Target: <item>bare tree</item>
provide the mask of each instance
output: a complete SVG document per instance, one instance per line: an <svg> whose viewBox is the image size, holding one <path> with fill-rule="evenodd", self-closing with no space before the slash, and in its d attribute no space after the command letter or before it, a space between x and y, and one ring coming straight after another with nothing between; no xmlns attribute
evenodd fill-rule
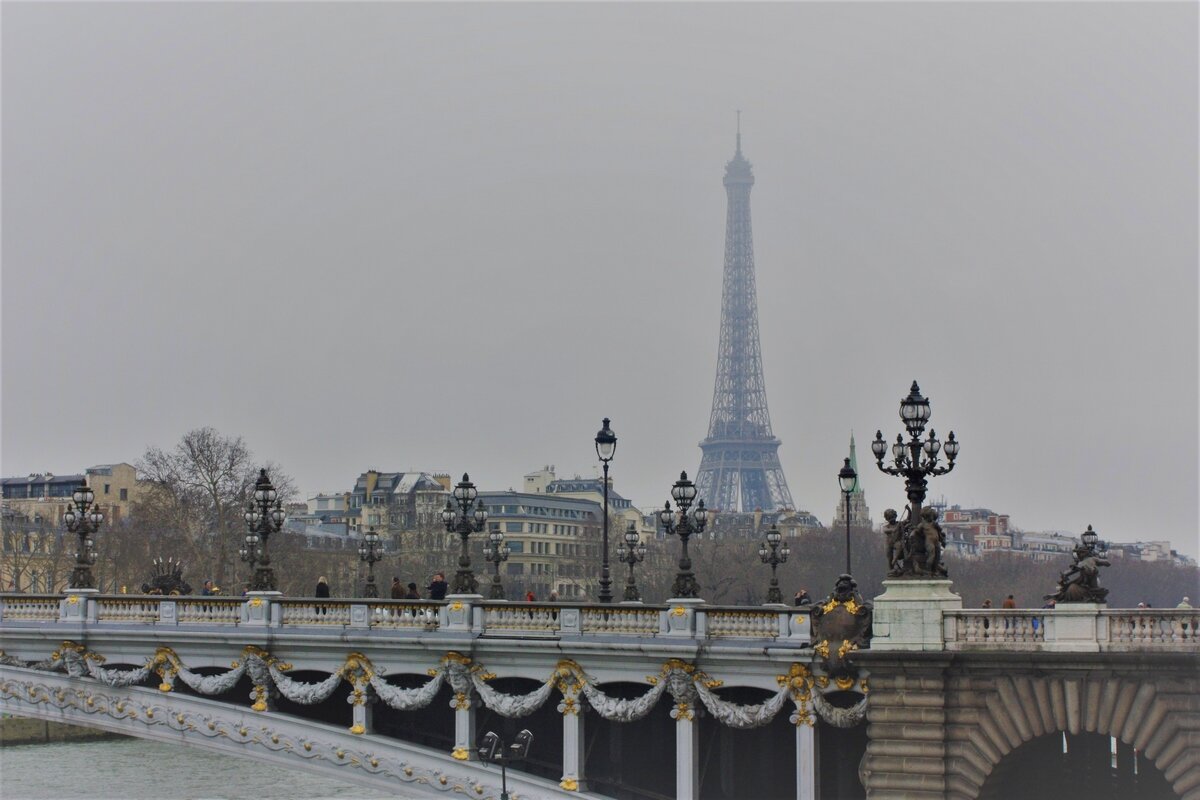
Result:
<svg viewBox="0 0 1200 800"><path fill-rule="evenodd" d="M141 523L155 525L163 534L162 538L183 550L175 556L208 570L208 575L220 585L235 575L237 553L244 531L243 515L260 468L266 468L282 502L286 502L296 493L291 478L272 463L257 463L241 436L226 436L210 427L189 430L170 451L150 446L137 465L140 476L152 486L144 501L134 508L142 517Z"/></svg>

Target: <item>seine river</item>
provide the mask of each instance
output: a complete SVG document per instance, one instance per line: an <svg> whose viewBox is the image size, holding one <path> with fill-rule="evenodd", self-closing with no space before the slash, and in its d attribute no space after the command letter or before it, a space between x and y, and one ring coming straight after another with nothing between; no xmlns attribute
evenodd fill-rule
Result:
<svg viewBox="0 0 1200 800"><path fill-rule="evenodd" d="M213 754L193 748L129 738L84 742L8 746L0 748L0 799L5 800L331 800L338 797L359 800L385 800L385 796L363 788L298 771L292 771L246 759ZM403 797L399 794L388 794L387 800Z"/></svg>

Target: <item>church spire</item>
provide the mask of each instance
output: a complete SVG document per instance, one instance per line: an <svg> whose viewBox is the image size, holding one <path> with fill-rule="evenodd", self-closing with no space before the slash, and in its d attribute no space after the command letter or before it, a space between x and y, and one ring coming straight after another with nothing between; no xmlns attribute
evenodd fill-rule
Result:
<svg viewBox="0 0 1200 800"><path fill-rule="evenodd" d="M857 475L858 473L858 469L856 457L856 449L853 431L851 431L849 453L850 465L854 470L856 474L855 482L851 493L857 493L861 492L861 489Z"/></svg>

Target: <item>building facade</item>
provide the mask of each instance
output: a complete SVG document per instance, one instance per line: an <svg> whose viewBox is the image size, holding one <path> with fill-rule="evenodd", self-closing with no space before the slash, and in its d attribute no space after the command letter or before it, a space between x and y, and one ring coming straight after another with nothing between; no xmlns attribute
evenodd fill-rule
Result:
<svg viewBox="0 0 1200 800"><path fill-rule="evenodd" d="M510 599L523 599L525 591L532 591L539 600L547 600L553 591L562 599L581 599L594 595L599 580L602 515L602 504L592 500L550 492L481 491L478 498L488 511L488 531L501 531L509 548L509 558L501 567L504 584ZM483 587L492 573L492 565L482 562L475 569ZM610 546L616 541L610 521Z"/></svg>

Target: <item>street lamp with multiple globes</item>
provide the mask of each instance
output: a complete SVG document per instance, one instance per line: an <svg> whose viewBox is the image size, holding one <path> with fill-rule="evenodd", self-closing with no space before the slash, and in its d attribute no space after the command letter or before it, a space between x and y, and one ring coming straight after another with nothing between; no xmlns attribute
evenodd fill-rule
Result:
<svg viewBox="0 0 1200 800"><path fill-rule="evenodd" d="M447 531L451 533L457 533L461 539L461 548L452 593L457 594L478 594L478 583L472 571L469 550L469 537L472 532L479 532L483 530L488 517L487 511L480 500L472 511L471 504L477 499L478 491L465 472L463 478L451 492L453 500L448 500L442 514L442 519Z"/></svg>
<svg viewBox="0 0 1200 800"><path fill-rule="evenodd" d="M372 525L364 535L358 549L358 553L361 561L368 565L368 575L363 590L363 597L370 598L375 598L379 596L374 574L374 565L384 557L386 549Z"/></svg>
<svg viewBox="0 0 1200 800"><path fill-rule="evenodd" d="M604 418L602 428L596 435L594 441L597 454L603 466L603 518L602 561L599 596L599 603L611 603L612 599L609 554L609 505L608 501L609 485L609 465L615 454L617 438L610 427L610 418Z"/></svg>
<svg viewBox="0 0 1200 800"><path fill-rule="evenodd" d="M516 763L526 760L533 740L533 734L525 728L517 734L511 744L506 745L495 732L486 732L480 742L477 752L480 762L487 764L497 764L501 767L502 775L502 785L501 800L511 800L507 789L506 774L507 766Z"/></svg>
<svg viewBox="0 0 1200 800"><path fill-rule="evenodd" d="M707 521L707 511L701 498L694 511L689 511L698 493L694 483L687 479L687 472L681 472L680 479L673 486L671 494L679 510L677 514L671 507L670 501L666 502L664 507L659 513L659 521L668 535L679 535L682 547L679 563L679 571L673 583L672 590L672 598L698 598L698 584L692 571L692 566L688 551L688 540L691 535L703 532Z"/></svg>
<svg viewBox="0 0 1200 800"><path fill-rule="evenodd" d="M248 530L244 547L240 552L243 561L249 563L252 570L251 592L277 591L276 579L270 564L268 545L269 537L282 529L286 514L265 469L261 469L253 493L253 499L244 515Z"/></svg>
<svg viewBox="0 0 1200 800"><path fill-rule="evenodd" d="M871 446L879 469L887 474L904 477L907 496L910 503L910 525L920 523L922 506L927 490L927 478L946 474L953 470L960 446L952 430L944 446L937 438L932 428L924 441L921 436L931 415L929 400L921 396L917 382L913 381L909 395L900 402L900 416L911 438L906 443L900 433L891 448L894 465L885 467L883 461L888 448L879 430ZM944 452L949 462L944 466L939 466L939 452Z"/></svg>
<svg viewBox="0 0 1200 800"><path fill-rule="evenodd" d="M634 571L635 565L643 561L647 551L646 545L640 541L640 537L636 529L635 523L631 521L624 535L624 548L618 555L618 560L628 565L628 575L623 597L624 601L635 602L641 599L635 580Z"/></svg>
<svg viewBox="0 0 1200 800"><path fill-rule="evenodd" d="M773 523L767 533L765 541L759 548L759 556L763 563L771 565L771 578L767 595L767 604L783 604L783 598L777 576L777 568L779 564L786 563L790 554L790 546L786 543L781 544L782 536L778 529L777 525Z"/></svg>
<svg viewBox="0 0 1200 800"><path fill-rule="evenodd" d="M844 461L844 465L838 475L839 485L845 499L845 527L846 549L846 574L852 574L851 569L850 532L851 496L857 484L857 475L850 463L848 456Z"/></svg>
<svg viewBox="0 0 1200 800"><path fill-rule="evenodd" d="M509 554L509 547L504 541L504 535L499 529L490 531L488 535L489 545L485 553L485 560L494 565L494 572L489 597L494 600L502 600L506 598L505 591L501 582L500 569L500 564L508 560Z"/></svg>
<svg viewBox="0 0 1200 800"><path fill-rule="evenodd" d="M82 484L72 492L72 498L78 510L68 507L63 519L69 532L77 534L79 539L76 552L76 561L69 582L69 589L96 589L95 579L91 571L96 559L92 534L98 531L104 519L98 508L93 507L95 496L93 491L86 484Z"/></svg>

